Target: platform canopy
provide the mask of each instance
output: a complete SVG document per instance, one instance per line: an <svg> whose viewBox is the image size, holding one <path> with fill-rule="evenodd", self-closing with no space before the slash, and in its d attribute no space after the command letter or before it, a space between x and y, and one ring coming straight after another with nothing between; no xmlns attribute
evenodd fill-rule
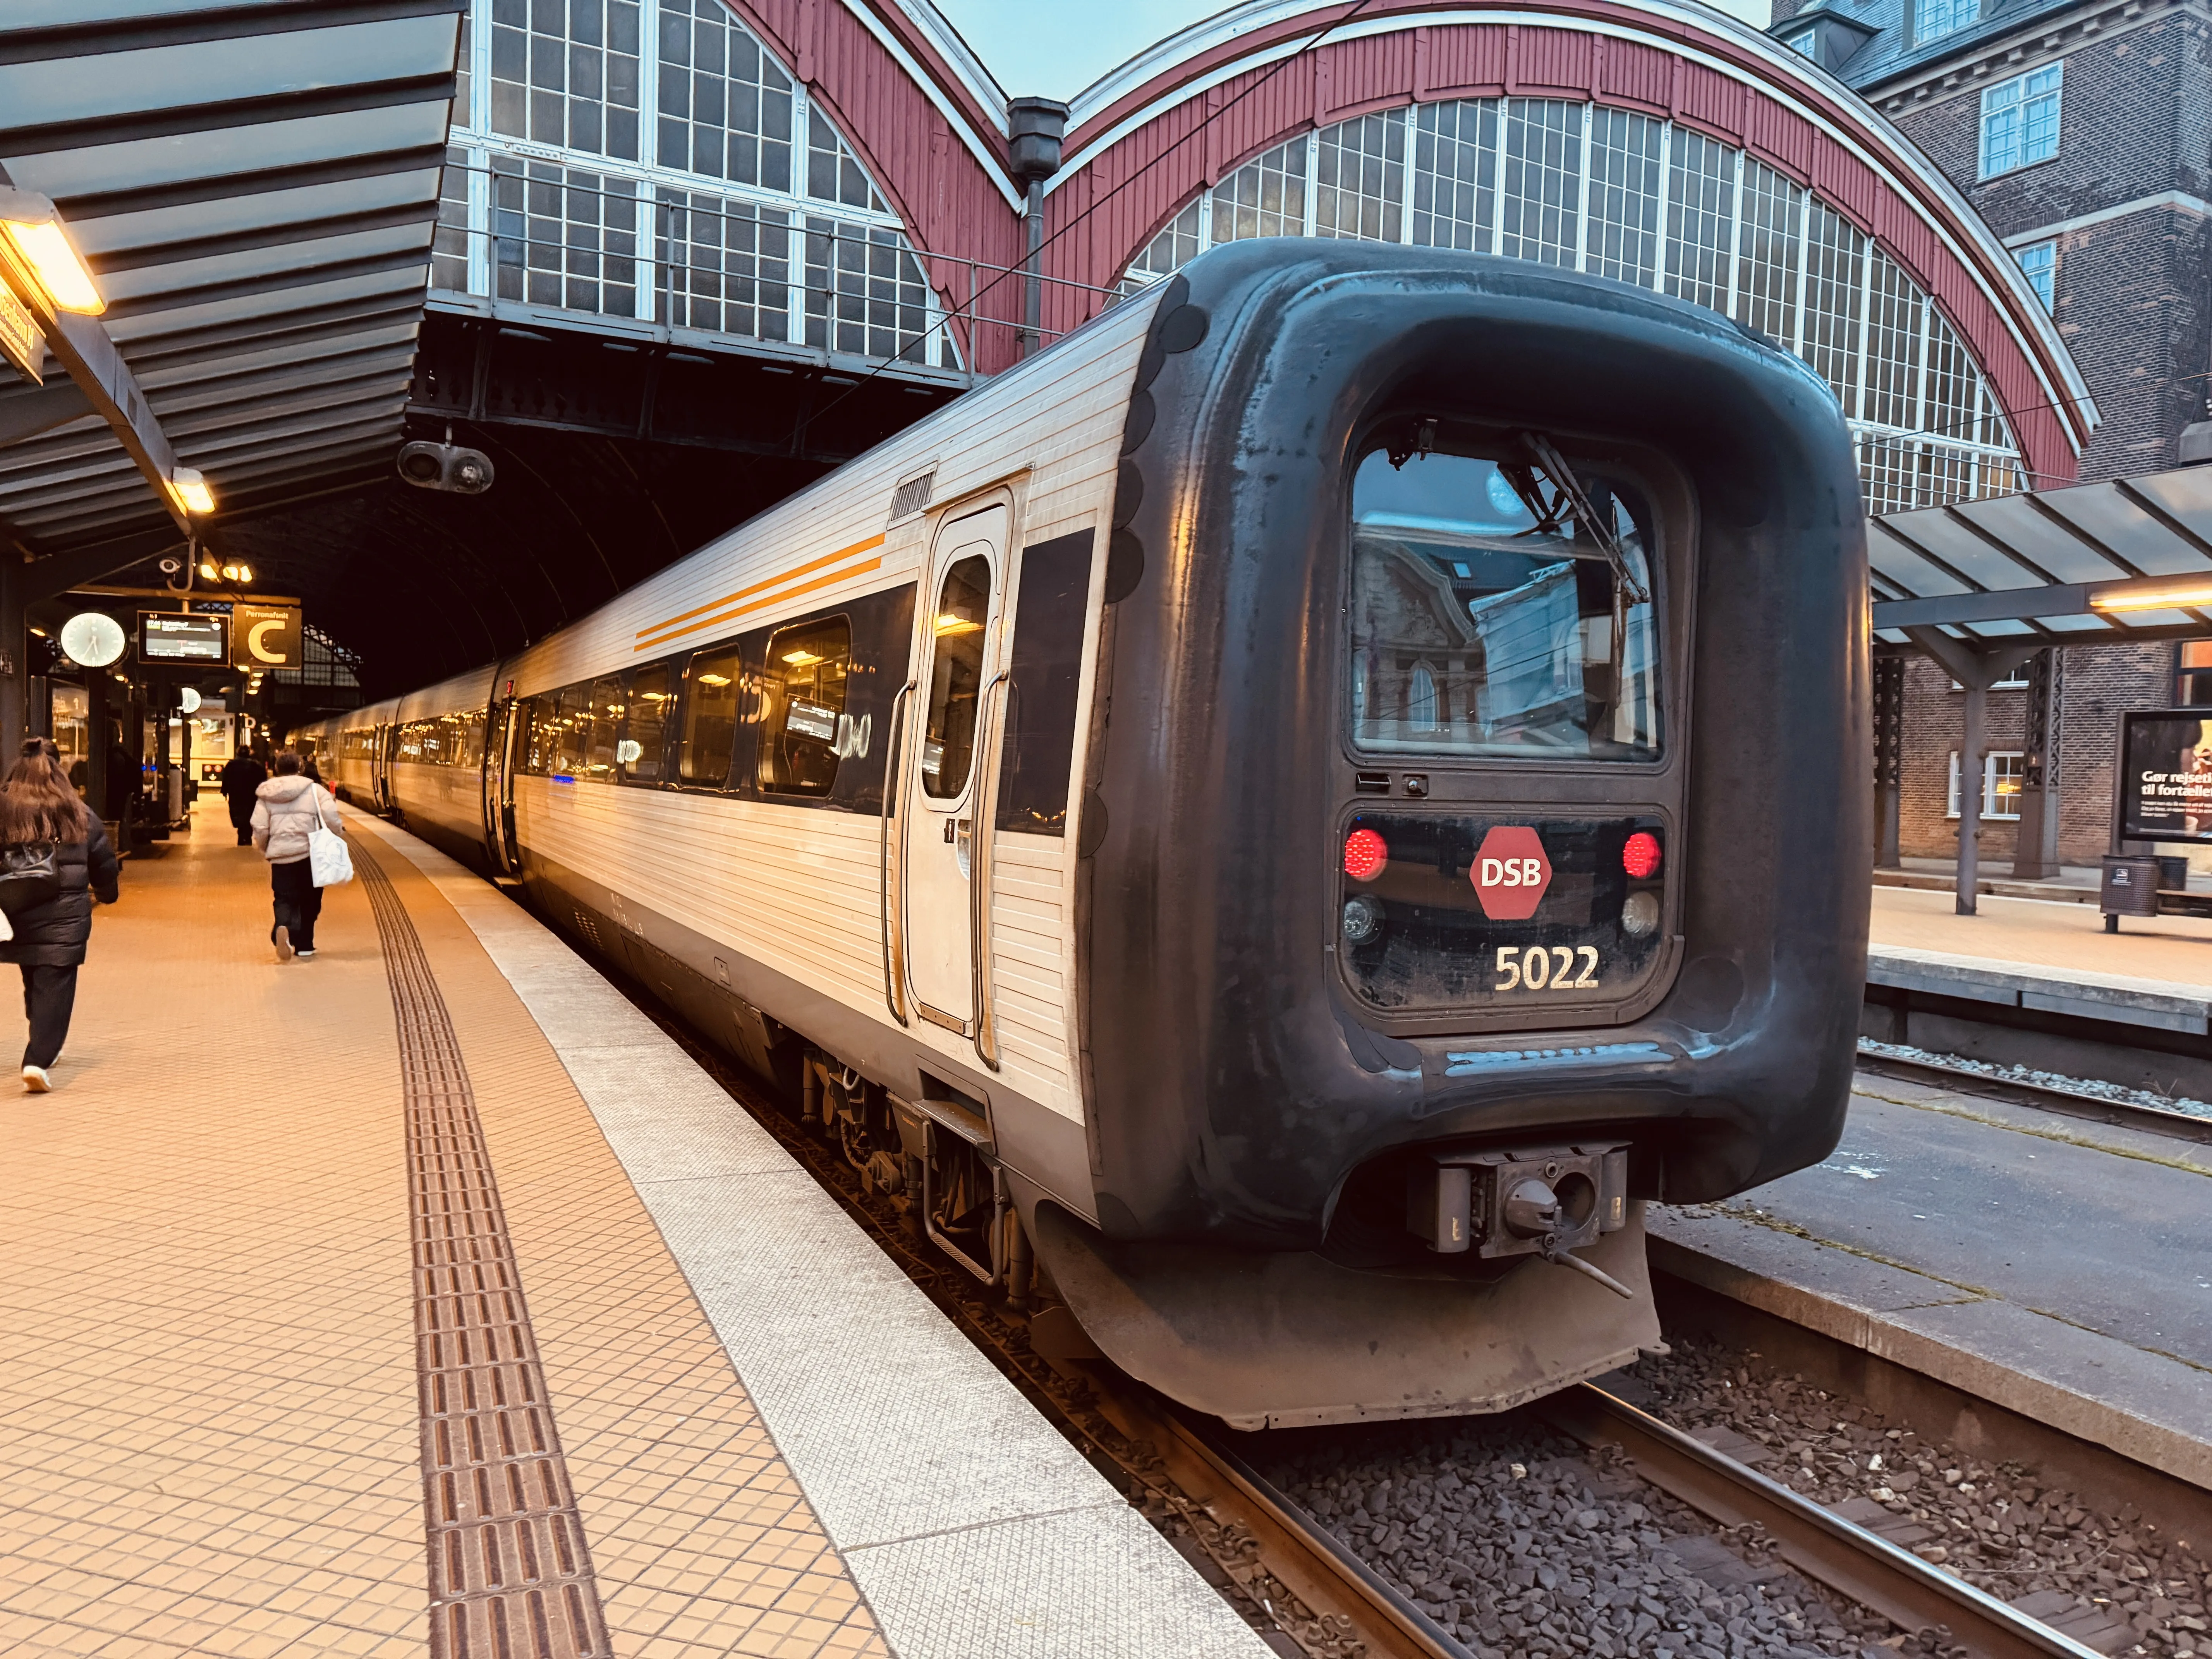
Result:
<svg viewBox="0 0 2212 1659"><path fill-rule="evenodd" d="M0 164L13 185L52 198L108 302L101 324L179 461L204 474L224 519L391 471L429 268L460 26L458 0L21 0L0 37ZM0 527L33 555L65 555L88 574L110 549L117 568L180 538L167 503L68 372L49 361L45 386L0 390Z"/></svg>
<svg viewBox="0 0 2212 1659"><path fill-rule="evenodd" d="M2097 642L2212 635L2212 465L2201 465L2130 477L1879 515L1868 526L1876 642L1905 647L1908 629L1937 629L1971 647Z"/></svg>

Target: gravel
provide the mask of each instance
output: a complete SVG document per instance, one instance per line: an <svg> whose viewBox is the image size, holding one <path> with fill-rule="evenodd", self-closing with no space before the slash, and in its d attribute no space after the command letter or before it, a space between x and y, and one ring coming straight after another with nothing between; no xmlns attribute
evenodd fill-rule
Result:
<svg viewBox="0 0 2212 1659"><path fill-rule="evenodd" d="M1759 1534L1718 1534L1686 1508L1519 1413L1498 1418L1270 1433L1251 1448L1256 1465L1346 1545L1483 1659L1771 1659L1923 1652L1881 1619L1832 1598L1769 1558Z"/></svg>
<svg viewBox="0 0 2212 1659"><path fill-rule="evenodd" d="M2161 1536L2157 1525L2130 1509L2117 1516L2097 1512L2015 1462L1991 1463L1917 1436L1911 1428L1765 1366L1758 1356L1670 1335L1674 1351L1666 1358L1644 1360L1630 1373L1650 1395L1637 1403L1686 1431L1723 1425L1773 1449L1763 1472L1827 1505L1863 1494L1894 1515L1916 1518L1935 1535L1917 1546L1917 1553L2002 1599L2017 1602L2042 1591L2044 1606L2056 1605L2053 1592L2132 1626L2136 1640L2113 1642L2112 1651L2160 1656L2212 1656L2207 1605L2212 1599L2211 1563ZM2039 1615L2057 1623L2070 1616L2038 1607Z"/></svg>
<svg viewBox="0 0 2212 1659"><path fill-rule="evenodd" d="M2120 1103L2212 1119L2212 1103L2185 1097L2170 1097L2154 1091L2131 1088L2102 1080L2081 1079L2017 1065L2004 1066L1965 1056L1923 1049L1916 1047L1883 1042L1863 1037L1859 1041L1859 1052L1871 1056L1936 1065L1985 1076L1996 1080L2018 1082Z"/></svg>

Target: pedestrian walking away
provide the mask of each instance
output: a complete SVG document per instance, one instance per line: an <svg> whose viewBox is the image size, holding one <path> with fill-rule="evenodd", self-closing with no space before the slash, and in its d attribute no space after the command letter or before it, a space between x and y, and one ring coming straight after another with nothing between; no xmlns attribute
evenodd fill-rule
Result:
<svg viewBox="0 0 2212 1659"><path fill-rule="evenodd" d="M0 912L4 912L13 936L0 945L0 959L21 967L29 1034L21 1066L26 1091L42 1094L52 1087L51 1073L66 1043L75 1001L78 968L86 959L94 902L113 903L118 897L119 865L101 821L91 813L68 780L52 740L34 737L23 741L19 757L0 784Z"/></svg>
<svg viewBox="0 0 2212 1659"><path fill-rule="evenodd" d="M241 747L222 768L219 775L221 793L224 795L239 846L252 845L252 825L259 786L270 777L268 770L249 749Z"/></svg>
<svg viewBox="0 0 2212 1659"><path fill-rule="evenodd" d="M332 798L317 781L302 775L301 757L287 749L276 756L275 775L259 786L251 823L252 839L270 864L274 917L271 938L279 961L312 958L315 953L315 927L321 907L322 890L314 884L309 836L319 828L335 832L342 827Z"/></svg>

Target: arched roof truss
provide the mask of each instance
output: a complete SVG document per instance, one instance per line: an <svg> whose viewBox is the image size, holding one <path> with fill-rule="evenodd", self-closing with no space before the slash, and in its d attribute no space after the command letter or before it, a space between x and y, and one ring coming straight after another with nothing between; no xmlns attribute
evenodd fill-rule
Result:
<svg viewBox="0 0 2212 1659"><path fill-rule="evenodd" d="M1330 13L1282 0L1255 0L1166 42L1080 98L1050 220L1067 287L1046 299L1065 328L1090 309L1079 283L1127 286L1155 279L1214 242L1262 234L1346 235L1523 257L1632 282L1721 310L1794 349L1827 380L1855 426L1869 506L1877 512L1990 495L2072 477L2095 412L2076 369L2011 258L1938 172L1863 101L1791 52L1712 12L1667 0L1564 0L1551 9L1486 9L1385 0L1340 37L1304 50Z"/></svg>

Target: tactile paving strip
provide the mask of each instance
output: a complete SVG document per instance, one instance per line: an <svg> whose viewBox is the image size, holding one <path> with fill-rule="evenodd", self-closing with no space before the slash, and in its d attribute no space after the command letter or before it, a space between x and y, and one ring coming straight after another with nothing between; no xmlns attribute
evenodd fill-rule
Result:
<svg viewBox="0 0 2212 1659"><path fill-rule="evenodd" d="M587 1543L567 1472L464 1057L418 934L388 876L356 838L354 855L379 930L398 1030L406 1116L433 1659L612 1659Z"/></svg>

